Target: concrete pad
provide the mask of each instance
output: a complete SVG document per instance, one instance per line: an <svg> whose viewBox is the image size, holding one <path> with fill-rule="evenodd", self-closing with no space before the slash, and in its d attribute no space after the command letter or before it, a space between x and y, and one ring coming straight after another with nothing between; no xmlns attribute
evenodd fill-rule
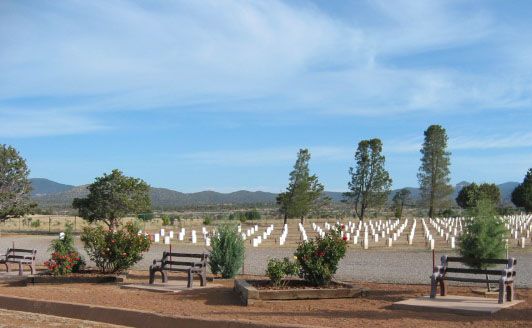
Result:
<svg viewBox="0 0 532 328"><path fill-rule="evenodd" d="M524 302L521 300L516 300L499 304L497 299L480 297L456 296L447 295L449 296L438 296L432 299L428 296L396 302L392 306L391 308L418 311L430 311L472 315L493 314L500 310Z"/></svg>
<svg viewBox="0 0 532 328"><path fill-rule="evenodd" d="M201 287L199 282L195 281L192 288L187 288L187 281L181 280L172 280L166 283L160 283L149 284L148 282L144 283L126 284L120 286L121 288L126 289L135 289L149 291L153 292L168 293L178 293L182 291L190 290L203 289L222 286L220 285L211 283L204 287Z"/></svg>

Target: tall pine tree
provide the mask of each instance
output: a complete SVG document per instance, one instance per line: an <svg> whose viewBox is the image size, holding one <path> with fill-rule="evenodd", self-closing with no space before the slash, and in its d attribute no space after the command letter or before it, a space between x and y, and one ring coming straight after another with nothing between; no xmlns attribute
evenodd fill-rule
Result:
<svg viewBox="0 0 532 328"><path fill-rule="evenodd" d="M279 204L281 213L284 215L284 223L286 223L288 218L299 218L303 224L305 218L310 212L318 207L323 205L323 198L321 197L324 189L323 185L319 182L316 175L310 175L308 164L311 156L307 149L299 149L298 157L293 170L290 174L289 184L285 192L279 194L277 198L277 203Z"/></svg>
<svg viewBox="0 0 532 328"><path fill-rule="evenodd" d="M392 181L388 173L384 168L385 158L382 154L382 143L380 139L360 140L355 156L356 164L356 170L352 167L348 170L351 176L351 180L348 184L350 192L344 194L354 206L355 212L359 219L363 220L367 209L384 205L389 194Z"/></svg>
<svg viewBox="0 0 532 328"><path fill-rule="evenodd" d="M448 138L445 129L439 125L431 125L424 133L424 142L421 151L422 157L418 175L417 175L420 185L422 200L429 209L428 216L432 218L436 214L436 210L448 202L453 189L450 184L450 152L447 151L447 142Z"/></svg>

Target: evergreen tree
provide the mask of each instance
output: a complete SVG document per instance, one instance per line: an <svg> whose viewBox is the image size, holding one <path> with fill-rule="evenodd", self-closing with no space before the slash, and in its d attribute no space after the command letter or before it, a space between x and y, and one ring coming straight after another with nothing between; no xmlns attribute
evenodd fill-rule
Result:
<svg viewBox="0 0 532 328"><path fill-rule="evenodd" d="M392 200L394 205L395 214L396 218L397 218L401 219L402 217L403 209L405 204L406 204L411 201L410 200L411 191L406 188L402 188L404 189L399 190L394 196Z"/></svg>
<svg viewBox="0 0 532 328"><path fill-rule="evenodd" d="M31 184L28 178L29 170L24 159L19 154L15 148L2 144L0 147L0 221L5 221L9 219L22 216L31 212L35 205L30 203L30 198Z"/></svg>
<svg viewBox="0 0 532 328"><path fill-rule="evenodd" d="M461 189L456 199L457 204L462 208L467 209L475 207L478 201L482 198L488 198L492 204L498 205L500 201L500 191L498 187L494 184L483 183L479 185L473 183L466 186Z"/></svg>
<svg viewBox="0 0 532 328"><path fill-rule="evenodd" d="M351 176L351 180L348 184L350 192L343 194L354 206L355 212L359 219L363 220L367 209L384 205L389 194L392 181L384 167L385 158L382 154L382 144L381 139L373 139L360 141L355 155L356 169L352 167L348 170Z"/></svg>
<svg viewBox="0 0 532 328"><path fill-rule="evenodd" d="M484 197L479 199L475 206L468 211L468 215L471 216L466 224L459 241L459 254L469 260L465 263L472 268L486 270L490 265L481 263L482 259L503 258L506 249L506 245L504 238L507 233L504 223L497 215L494 205L489 198ZM487 282L488 291L490 288L489 283ZM486 272L486 280L488 280L488 275Z"/></svg>
<svg viewBox="0 0 532 328"><path fill-rule="evenodd" d="M96 178L96 181L89 186L89 195L83 199L75 198L73 202L73 207L78 209L80 217L90 222L103 221L111 230L116 230L121 218L131 214L136 214L151 212L151 202L149 193L150 187L143 180L130 177L124 176L121 171L115 169L109 175L105 174L101 177Z"/></svg>
<svg viewBox="0 0 532 328"><path fill-rule="evenodd" d="M428 216L432 218L435 214L437 209L448 202L448 197L453 193L453 187L449 184L450 180L450 152L447 151L447 137L445 129L438 125L431 125L424 133L424 142L421 151L422 156L421 161L421 165L419 169L418 178L420 185L422 200L429 208Z"/></svg>
<svg viewBox="0 0 532 328"><path fill-rule="evenodd" d="M512 193L511 197L512 201L517 207L521 207L525 209L525 211L530 212L532 211L532 168L530 168L527 173L522 183L517 186Z"/></svg>
<svg viewBox="0 0 532 328"><path fill-rule="evenodd" d="M284 223L286 223L288 218L300 218L303 224L304 218L313 210L323 205L322 199L322 194L324 189L323 185L319 182L316 175L310 175L309 170L308 163L310 159L310 152L306 149L299 149L298 157L293 170L290 174L289 184L285 192L279 194L277 198L277 203L279 204L281 213L284 215Z"/></svg>

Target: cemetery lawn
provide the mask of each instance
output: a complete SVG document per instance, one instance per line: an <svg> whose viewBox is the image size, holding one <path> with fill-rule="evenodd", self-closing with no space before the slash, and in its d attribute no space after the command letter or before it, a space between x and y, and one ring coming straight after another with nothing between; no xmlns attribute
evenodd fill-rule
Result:
<svg viewBox="0 0 532 328"><path fill-rule="evenodd" d="M391 304L404 299L428 295L430 287L427 279L427 285L401 285L361 282L354 283L369 290L369 295L363 298L265 302L246 307L242 306L232 290L233 280L216 281L218 287L191 290L175 294L169 293L156 293L138 290L124 289L112 284L72 284L19 287L0 285L0 294L48 300L143 310L169 315L206 317L212 319L243 319L268 323L272 322L334 327L352 327L356 326L395 327L399 326L418 327L455 327L467 325L490 327L524 327L532 323L532 289L517 289L517 299L525 300L525 302L490 316L468 316L423 312L415 312L389 309ZM473 295L469 291L477 286L462 288L450 286L449 293L453 295ZM148 278L145 271L134 272L135 279L127 282L147 282ZM242 276L243 279L258 278L255 276ZM200 284L195 280L195 286ZM171 278L178 276L174 273Z"/></svg>

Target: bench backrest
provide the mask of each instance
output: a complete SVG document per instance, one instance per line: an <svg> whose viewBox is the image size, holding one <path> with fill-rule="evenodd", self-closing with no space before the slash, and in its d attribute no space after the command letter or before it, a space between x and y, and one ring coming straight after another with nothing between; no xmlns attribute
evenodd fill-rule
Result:
<svg viewBox="0 0 532 328"><path fill-rule="evenodd" d="M178 268L183 267L189 267L202 268L207 266L208 253L180 253L163 251L163 257L161 261L162 266L166 268L170 266Z"/></svg>
<svg viewBox="0 0 532 328"><path fill-rule="evenodd" d="M12 248L8 248L8 249L5 255L7 261L8 260L17 260L22 259L31 260L35 260L37 250L33 249L26 249Z"/></svg>
<svg viewBox="0 0 532 328"><path fill-rule="evenodd" d="M449 262L462 263L466 264L470 262L467 258L461 257L449 257L445 255L441 257L441 264L438 268L441 274L445 275L448 273L477 274L500 275L508 278L512 278L516 276L515 268L518 261L514 258L502 259L486 259L480 260L480 263L487 264L504 264L507 266L503 269L487 269L465 268L461 268L449 267Z"/></svg>

